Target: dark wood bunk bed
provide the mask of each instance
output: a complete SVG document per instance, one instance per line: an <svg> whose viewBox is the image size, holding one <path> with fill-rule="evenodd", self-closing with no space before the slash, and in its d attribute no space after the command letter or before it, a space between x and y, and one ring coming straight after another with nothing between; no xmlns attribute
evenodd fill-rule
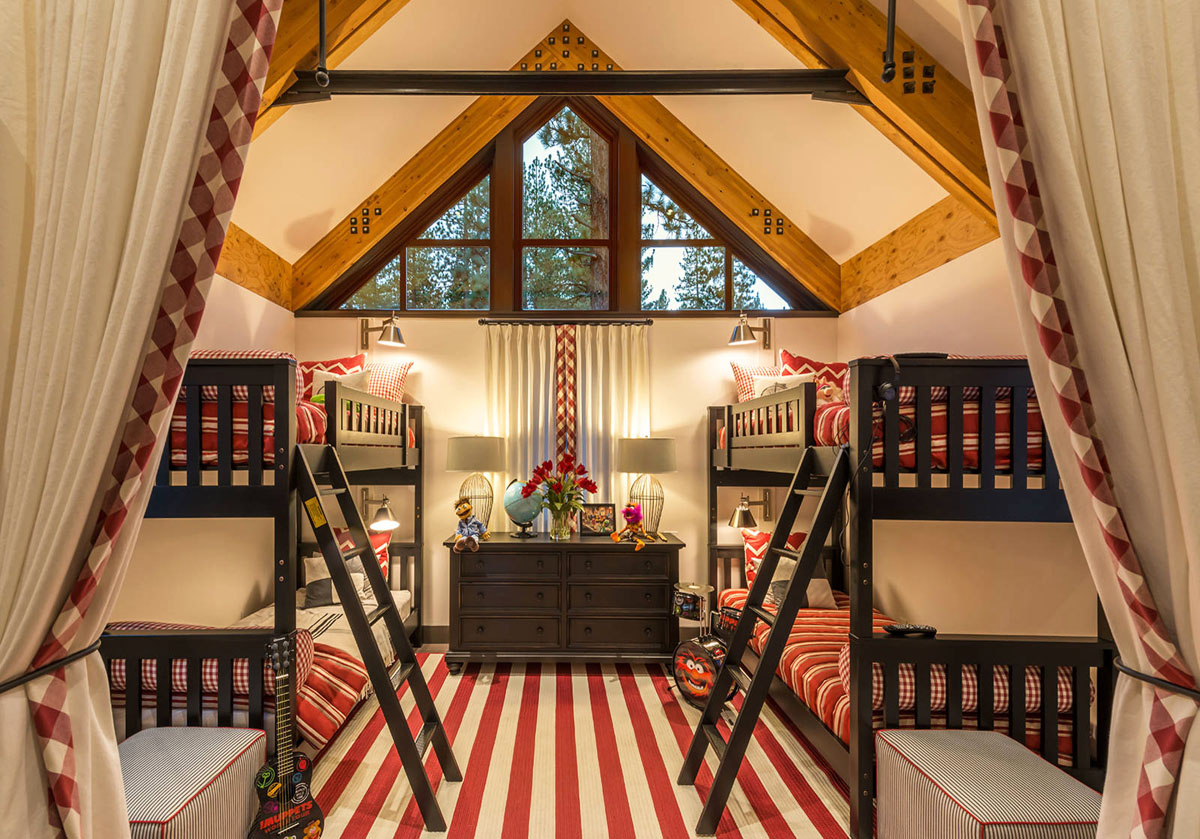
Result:
<svg viewBox="0 0 1200 839"><path fill-rule="evenodd" d="M143 708L143 666L155 672L154 719L157 726L172 725L172 711L180 705L178 683L185 681L186 725L201 726L205 708L215 704L217 726L233 725L235 704L235 662L247 661L248 692L244 698L248 728L262 728L270 707L263 677L270 639L296 631L296 592L300 584L298 524L300 514L293 470L297 439L297 384L294 358L191 359L184 373L180 396L186 431L165 443L146 515L157 518L264 518L273 520L273 582L275 607L273 629L126 629L105 631L100 648L112 679L115 662L123 663L126 738L142 729L142 713L128 711ZM421 406L389 401L330 382L327 386L325 443L335 446L355 481L414 486L415 522L414 541L389 545L389 555L399 561L400 584L413 593L413 608L404 625L410 635L419 635L422 582L423 414ZM245 442L240 445L242 417L235 418L234 402L245 402ZM269 421L274 426L269 449L264 431ZM216 697L212 697L211 673L216 670ZM274 404L289 405L288 411L274 411ZM294 695L286 706L294 713ZM182 661L186 675L175 667Z"/></svg>
<svg viewBox="0 0 1200 839"><path fill-rule="evenodd" d="M1059 703L1043 701L1033 715L1039 728L1041 755L1093 788L1102 788L1113 694L1115 649L1099 603L1095 637L984 636L939 634L933 638L895 638L876 631L878 615L873 609L873 522L888 519L980 521L1069 522L1071 518L1045 432L1027 423L1034 390L1026 361L1013 359L957 359L924 356L868 359L852 360L845 397L850 418L833 440L826 425L819 440L813 418L817 408L815 384L810 383L734 405L710 407L708 416L709 478L709 580L718 592L745 584L742 546L718 544L718 490L722 487L788 487L805 446L814 446L826 474L839 444L847 444L854 472L844 507L823 556L832 588L848 593L849 712L848 743L775 674L770 694L848 787L852 837L867 839L873 835L874 729L901 725L901 670L912 672L912 707L902 721L911 726L991 729L1006 721L1009 737L1027 740L1026 679L1011 676L1036 667L1041 697L1056 696L1060 678L1067 672L1074 697L1090 697L1088 702L1072 701L1070 755L1061 754L1058 733ZM992 679L1008 675L1010 693L1007 711L996 711ZM933 709L931 671L945 674L944 707ZM973 709L965 711L964 676L971 667L978 692ZM997 419L1008 408L1008 452L997 445ZM964 404L978 418L964 431ZM898 397L881 402L881 393L898 384ZM882 669L883 710L876 708L880 674ZM944 425L934 423L937 405L944 405ZM752 671L759 662L751 650L745 662ZM944 444L944 454L934 458L935 443Z"/></svg>

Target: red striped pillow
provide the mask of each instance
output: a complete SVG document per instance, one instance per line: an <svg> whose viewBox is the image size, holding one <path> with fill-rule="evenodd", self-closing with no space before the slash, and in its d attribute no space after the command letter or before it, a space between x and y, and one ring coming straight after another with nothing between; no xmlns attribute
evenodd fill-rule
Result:
<svg viewBox="0 0 1200 839"><path fill-rule="evenodd" d="M403 363L366 363L366 368L370 373L368 391L372 395L398 402L402 401L406 378L412 366L412 361Z"/></svg>
<svg viewBox="0 0 1200 839"><path fill-rule="evenodd" d="M737 402L744 402L754 398L753 378L757 376L779 376L781 371L779 367L769 366L745 366L734 362L730 362L733 371L737 393Z"/></svg>
<svg viewBox="0 0 1200 839"><path fill-rule="evenodd" d="M322 370L338 375L361 372L365 368L366 356L365 352L354 356L320 361L308 361L300 362L298 367L302 383L298 398L304 400L311 401L313 394L313 371Z"/></svg>

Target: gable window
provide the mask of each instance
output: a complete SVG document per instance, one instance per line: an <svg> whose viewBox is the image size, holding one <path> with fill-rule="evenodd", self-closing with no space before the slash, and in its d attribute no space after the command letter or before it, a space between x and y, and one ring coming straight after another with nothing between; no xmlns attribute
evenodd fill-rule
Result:
<svg viewBox="0 0 1200 839"><path fill-rule="evenodd" d="M524 309L603 310L609 309L610 261L610 158L608 141L570 108L561 109L522 143L521 190L521 292Z"/></svg>
<svg viewBox="0 0 1200 839"><path fill-rule="evenodd" d="M826 308L770 256L742 226L728 218L682 176L640 142L634 134L592 97L543 97L535 101L439 187L376 239L355 242L364 247L363 255L311 307L374 311L465 312L644 311L723 312Z"/></svg>

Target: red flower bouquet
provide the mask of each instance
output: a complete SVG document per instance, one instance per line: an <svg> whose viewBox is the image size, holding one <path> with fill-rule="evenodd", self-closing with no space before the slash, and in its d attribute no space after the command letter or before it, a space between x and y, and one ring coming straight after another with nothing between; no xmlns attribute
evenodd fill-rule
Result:
<svg viewBox="0 0 1200 839"><path fill-rule="evenodd" d="M587 468L582 463L576 463L574 456L568 453L561 458L556 466L549 459L535 468L532 476L521 489L523 497L528 498L540 490L542 495L542 508L550 510L552 521L551 536L555 539L564 539L570 536L570 522L575 513L582 509L584 493L597 493L599 488L589 476Z"/></svg>

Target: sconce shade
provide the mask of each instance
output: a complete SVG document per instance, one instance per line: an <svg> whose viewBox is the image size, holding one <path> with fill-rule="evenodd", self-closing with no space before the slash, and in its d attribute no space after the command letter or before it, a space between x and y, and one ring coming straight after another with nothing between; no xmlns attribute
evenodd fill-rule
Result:
<svg viewBox="0 0 1200 839"><path fill-rule="evenodd" d="M399 527L399 523L390 509L389 501L385 496L380 506L377 510L369 526L371 530L378 532L386 532L394 530Z"/></svg>
<svg viewBox="0 0 1200 839"><path fill-rule="evenodd" d="M748 323L745 316L742 315L734 329L728 342L731 346L755 343L757 340L754 330Z"/></svg>
<svg viewBox="0 0 1200 839"><path fill-rule="evenodd" d="M394 317L388 319L381 328L381 334L377 341L378 345L393 347L405 347L406 344Z"/></svg>
<svg viewBox="0 0 1200 839"><path fill-rule="evenodd" d="M615 461L617 471L636 473L653 474L676 471L676 443L674 438L658 437L646 438L620 438L617 443Z"/></svg>
<svg viewBox="0 0 1200 839"><path fill-rule="evenodd" d="M749 500L744 498L735 509L729 522L729 526L740 529L745 528L752 528L757 526L757 521L750 510L747 501Z"/></svg>
<svg viewBox="0 0 1200 839"><path fill-rule="evenodd" d="M447 471L488 472L503 472L506 467L505 439L500 437L472 436L450 437L447 445Z"/></svg>

